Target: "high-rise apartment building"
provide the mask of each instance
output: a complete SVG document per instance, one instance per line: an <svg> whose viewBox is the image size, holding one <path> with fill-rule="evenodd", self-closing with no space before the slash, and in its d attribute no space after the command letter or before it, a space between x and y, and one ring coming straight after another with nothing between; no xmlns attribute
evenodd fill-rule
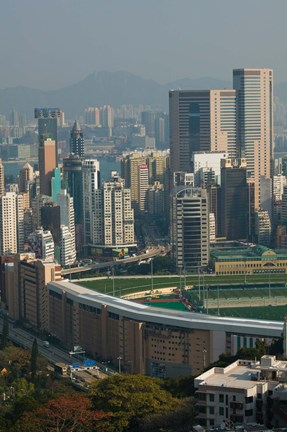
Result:
<svg viewBox="0 0 287 432"><path fill-rule="evenodd" d="M103 183L102 187L95 192L95 207L93 231L93 245L98 247L111 249L111 248L134 247L136 246L134 234L134 211L131 206L131 198L130 189L126 188L123 180L116 173L111 180Z"/></svg>
<svg viewBox="0 0 287 432"><path fill-rule="evenodd" d="M4 166L2 162L2 159L0 159L0 198L3 194L4 196L5 186L5 181L4 183L5 177L4 170Z"/></svg>
<svg viewBox="0 0 287 432"><path fill-rule="evenodd" d="M178 171L191 172L192 168L191 163L192 153L200 151L218 151L227 152L230 157L237 157L236 126L236 90L205 90L201 91L193 90L175 90L169 92L170 132L170 145L171 173Z"/></svg>
<svg viewBox="0 0 287 432"><path fill-rule="evenodd" d="M238 133L237 138L240 151L241 157L246 159L248 176L254 178L255 182L255 205L258 209L261 205L260 194L260 176L264 176L268 178L272 177L272 166L274 157L273 152L274 143L273 128L273 73L272 69L265 68L259 69L250 69L245 68L233 70L233 87L237 93L237 121Z"/></svg>
<svg viewBox="0 0 287 432"><path fill-rule="evenodd" d="M84 236L84 246L86 247L93 243L92 237L95 206L94 202L95 200L95 193L100 186L100 167L99 163L96 159L92 159L83 161L82 171L83 177L83 214Z"/></svg>
<svg viewBox="0 0 287 432"><path fill-rule="evenodd" d="M87 125L100 126L100 112L99 108L95 107L89 107L84 110L84 116L85 124Z"/></svg>
<svg viewBox="0 0 287 432"><path fill-rule="evenodd" d="M70 152L73 154L77 155L82 158L84 157L84 142L83 133L81 129L80 124L76 121L75 120L70 136Z"/></svg>
<svg viewBox="0 0 287 432"><path fill-rule="evenodd" d="M148 209L147 208L147 193L149 186L149 174L148 165L146 164L140 164L138 167L138 209L141 213Z"/></svg>
<svg viewBox="0 0 287 432"><path fill-rule="evenodd" d="M74 214L73 199L67 192L66 190L62 190L60 194L57 195L57 201L56 201L60 208L60 216L61 238L61 265L64 266L73 264L76 258L76 252L75 229Z"/></svg>
<svg viewBox="0 0 287 432"><path fill-rule="evenodd" d="M123 155L121 162L121 175L125 182L125 187L130 188L133 208L138 212L140 208L140 192L143 198L143 191L146 187L146 179L145 177L146 171L142 171L141 173L143 177L142 180L143 183L139 183L139 174L140 166L147 165L148 169L148 184L152 185L155 181L159 181L164 184L167 175L169 156L168 152L164 151L136 151Z"/></svg>
<svg viewBox="0 0 287 432"><path fill-rule="evenodd" d="M6 192L0 199L0 255L13 254L23 250L24 234L24 222L23 199L20 194L18 197L15 192Z"/></svg>
<svg viewBox="0 0 287 432"><path fill-rule="evenodd" d="M52 235L50 231L44 230L41 226L41 228L31 233L28 237L28 247L31 252L34 252L37 259L51 260L52 262L54 259L54 243Z"/></svg>
<svg viewBox="0 0 287 432"><path fill-rule="evenodd" d="M14 279L11 286L7 287L7 295L9 299L8 308L9 314L13 318L20 321L25 325L41 332L48 330L48 308L47 283L56 280L61 280L61 267L52 261L46 261L36 260L34 253L23 253L15 255L14 262Z"/></svg>
<svg viewBox="0 0 287 432"><path fill-rule="evenodd" d="M58 162L58 147L57 130L58 120L61 116L61 112L59 108L35 108L34 112L34 116L38 121L38 127L39 143L48 138L55 141L55 146L56 162Z"/></svg>
<svg viewBox="0 0 287 432"><path fill-rule="evenodd" d="M44 195L51 196L52 192L51 182L53 173L57 165L56 158L56 142L49 138L47 139L41 139L39 146L39 160L40 182L40 193Z"/></svg>
<svg viewBox="0 0 287 432"><path fill-rule="evenodd" d="M173 255L176 261L176 267L180 270L193 272L197 272L208 265L209 255L209 209L207 191L204 189L181 186L183 187L175 187L172 196L172 221L171 225L172 229L171 239Z"/></svg>

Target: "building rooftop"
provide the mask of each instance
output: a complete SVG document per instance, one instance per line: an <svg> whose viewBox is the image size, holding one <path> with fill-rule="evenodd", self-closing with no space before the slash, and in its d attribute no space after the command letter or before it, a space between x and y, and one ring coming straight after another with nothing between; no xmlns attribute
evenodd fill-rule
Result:
<svg viewBox="0 0 287 432"><path fill-rule="evenodd" d="M238 389L249 389L261 383L271 382L276 391L287 391L287 361L277 360L275 356L263 355L260 361L244 360L238 360L225 368L215 367L205 372L196 378L195 383L195 387L198 388L202 385L206 386L223 387Z"/></svg>
<svg viewBox="0 0 287 432"><path fill-rule="evenodd" d="M231 260L229 261L238 260L246 260L259 259L263 260L276 259L287 259L287 249L273 250L261 245L245 247L240 248L236 247L226 248L226 247L218 249L212 249L210 253L212 258L216 261L222 261Z"/></svg>

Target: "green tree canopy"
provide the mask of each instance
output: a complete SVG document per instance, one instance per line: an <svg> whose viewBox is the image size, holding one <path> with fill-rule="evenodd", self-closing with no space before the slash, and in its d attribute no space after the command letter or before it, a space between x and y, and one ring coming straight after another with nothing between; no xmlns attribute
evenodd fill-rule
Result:
<svg viewBox="0 0 287 432"><path fill-rule="evenodd" d="M139 430L138 427L144 417L155 413L159 414L164 412L168 412L178 405L178 400L172 397L170 393L161 388L158 380L149 377L137 375L115 375L106 379L95 382L91 389L91 400L93 408L107 412L111 412L113 415L111 422L114 426L117 432L133 430Z"/></svg>

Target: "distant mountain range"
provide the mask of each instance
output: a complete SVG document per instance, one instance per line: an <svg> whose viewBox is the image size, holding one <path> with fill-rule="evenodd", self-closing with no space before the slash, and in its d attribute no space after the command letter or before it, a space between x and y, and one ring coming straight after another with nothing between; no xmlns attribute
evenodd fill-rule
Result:
<svg viewBox="0 0 287 432"><path fill-rule="evenodd" d="M213 89L232 88L231 82L210 78L191 79L189 78L183 79L162 85L153 80L148 80L124 71L114 72L102 71L100 72L94 72L78 83L56 90L43 91L21 86L13 87L0 90L0 113L8 115L13 107L20 113L26 113L27 118L32 118L35 107L59 107L64 110L66 114L69 118L78 116L82 114L84 109L89 106L100 106L106 104L117 106L124 104L141 105L150 105L153 109L168 110L168 91L171 89ZM287 82L275 86L275 92L283 102L287 103Z"/></svg>

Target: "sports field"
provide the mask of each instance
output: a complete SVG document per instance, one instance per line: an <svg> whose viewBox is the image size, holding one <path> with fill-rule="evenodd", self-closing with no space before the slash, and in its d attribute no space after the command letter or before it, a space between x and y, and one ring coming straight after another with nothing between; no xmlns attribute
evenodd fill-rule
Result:
<svg viewBox="0 0 287 432"><path fill-rule="evenodd" d="M254 298L283 297L287 297L287 287L284 285L280 286L276 285L272 286L257 287L247 286L239 288L233 287L234 288L224 287L210 287L200 290L197 288L188 291L188 293L192 299L197 300L205 298L214 299L227 299L250 298Z"/></svg>
<svg viewBox="0 0 287 432"><path fill-rule="evenodd" d="M220 295L224 296L229 295L228 290L238 289L238 284L248 292L250 289L249 284L261 283L265 283L265 289L268 289L268 275L264 275L248 276L245 281L244 276L227 276L201 275L200 278L197 276L189 276L185 278L163 276L153 278L153 286L155 290L158 289L181 285L192 286L200 286L201 296L203 292L203 287L209 287L209 293L217 298L218 292L217 286L220 286ZM87 280L85 281L76 281L77 284L100 292L112 295L114 290L115 297L147 290L151 289L152 285L151 276L143 278L135 278L116 277L112 281L112 278ZM287 283L287 275L281 274L275 274L270 276L270 286L273 287L276 282L283 284ZM236 291L230 297L237 298ZM258 294L253 296L260 295L258 290ZM278 295L286 295L284 294L275 294Z"/></svg>
<svg viewBox="0 0 287 432"><path fill-rule="evenodd" d="M287 313L287 306L268 306L264 307L260 307L230 308L225 308L219 309L219 316L234 317L242 318L259 319L277 321L283 321L285 316ZM208 313L212 315L218 315L218 309L209 309Z"/></svg>

